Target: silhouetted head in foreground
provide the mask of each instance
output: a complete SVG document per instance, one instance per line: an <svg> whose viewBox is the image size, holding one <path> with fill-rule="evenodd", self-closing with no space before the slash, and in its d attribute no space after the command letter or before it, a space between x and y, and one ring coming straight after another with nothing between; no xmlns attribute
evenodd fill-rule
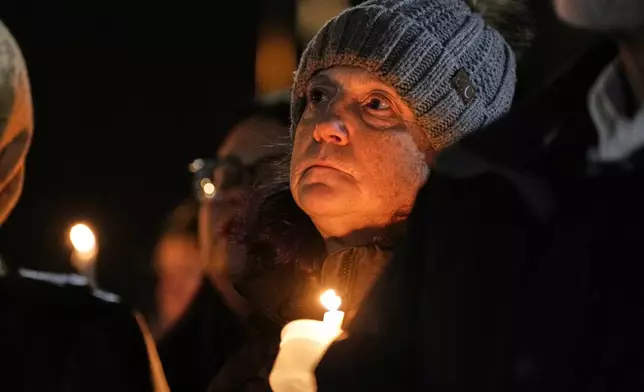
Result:
<svg viewBox="0 0 644 392"><path fill-rule="evenodd" d="M1 120L0 125L0 224L4 222L18 201L22 190L25 168L25 158L31 142L33 131L33 112L30 87L26 66L18 45L4 24L0 23L0 116Z"/></svg>

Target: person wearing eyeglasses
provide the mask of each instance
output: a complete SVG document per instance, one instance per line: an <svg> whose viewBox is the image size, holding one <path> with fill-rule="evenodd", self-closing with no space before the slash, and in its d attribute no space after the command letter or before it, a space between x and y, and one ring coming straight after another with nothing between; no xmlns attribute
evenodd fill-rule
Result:
<svg viewBox="0 0 644 392"><path fill-rule="evenodd" d="M157 274L156 297L156 313L151 319L165 373L172 391L192 391L205 390L209 382L246 337L245 319L250 308L234 287L235 279L245 272L245 249L231 239L234 234L235 218L251 195L251 189L266 179L272 179L274 170L284 159L288 151L284 141L289 139L289 111L288 96L277 96L275 100L254 102L239 115L240 120L227 135L213 159L196 159L190 166L193 176L194 199L184 202L173 211L157 244L154 255L154 263Z"/></svg>
<svg viewBox="0 0 644 392"><path fill-rule="evenodd" d="M239 241L233 240L235 218L241 213L244 203L252 198L252 192L256 191L263 181L272 182L276 174L281 172L278 168L287 163L286 158L289 152L289 107L288 94L278 95L259 101L250 106L241 116L242 120L235 125L219 148L215 159L198 159L189 167L195 174L194 179L196 195L200 202L198 224L199 247L201 254L201 259L210 282L217 288L230 308L241 318L246 318L252 309L233 287L233 282L246 272L246 251Z"/></svg>

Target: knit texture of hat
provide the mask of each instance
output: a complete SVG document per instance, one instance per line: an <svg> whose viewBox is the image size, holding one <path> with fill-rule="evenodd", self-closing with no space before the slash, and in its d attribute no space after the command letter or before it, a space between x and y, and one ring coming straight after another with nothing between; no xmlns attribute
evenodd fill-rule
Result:
<svg viewBox="0 0 644 392"><path fill-rule="evenodd" d="M428 136L432 149L439 150L455 142L465 135L488 124L509 110L513 98L516 80L516 66L512 50L500 34L485 24L481 16L472 12L464 0L372 0L346 10L328 22L309 43L301 58L294 80L291 103L292 131L293 135L306 106L307 83L317 72L336 66L353 66L365 69L393 87L412 110Z"/></svg>

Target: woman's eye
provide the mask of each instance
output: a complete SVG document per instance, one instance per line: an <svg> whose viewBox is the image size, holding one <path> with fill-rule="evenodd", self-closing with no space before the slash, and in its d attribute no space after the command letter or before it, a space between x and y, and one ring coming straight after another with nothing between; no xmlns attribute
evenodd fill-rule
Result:
<svg viewBox="0 0 644 392"><path fill-rule="evenodd" d="M369 114L376 117L383 118L392 118L397 116L397 115L391 100L384 96L378 95L371 95L363 104L364 110Z"/></svg>
<svg viewBox="0 0 644 392"><path fill-rule="evenodd" d="M391 105L390 104L386 99L378 97L373 97L368 100L367 105L368 108L374 110L378 111L381 110L387 110L391 109Z"/></svg>
<svg viewBox="0 0 644 392"><path fill-rule="evenodd" d="M327 95L325 94L323 90L314 88L308 92L308 100L309 104L317 105L318 104L327 101L328 99Z"/></svg>

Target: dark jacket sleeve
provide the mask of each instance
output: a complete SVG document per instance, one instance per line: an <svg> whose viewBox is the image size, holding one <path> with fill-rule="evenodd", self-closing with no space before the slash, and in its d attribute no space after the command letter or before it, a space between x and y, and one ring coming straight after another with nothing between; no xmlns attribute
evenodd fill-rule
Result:
<svg viewBox="0 0 644 392"><path fill-rule="evenodd" d="M220 370L209 386L208 392L270 392L271 390L268 382L268 378L279 347L279 330L269 330L261 333L257 333L248 338L244 345L236 355L232 356Z"/></svg>
<svg viewBox="0 0 644 392"><path fill-rule="evenodd" d="M227 360L239 349L245 338L243 325L233 312L228 309L217 290L204 278L200 289L183 317L157 344L159 353L169 385L171 390L182 391L205 391Z"/></svg>
<svg viewBox="0 0 644 392"><path fill-rule="evenodd" d="M83 391L152 391L153 387L147 351L141 331L134 317L127 311L104 309L104 313L97 316L80 329L69 350L69 355L66 360L64 371L63 390L68 392Z"/></svg>

